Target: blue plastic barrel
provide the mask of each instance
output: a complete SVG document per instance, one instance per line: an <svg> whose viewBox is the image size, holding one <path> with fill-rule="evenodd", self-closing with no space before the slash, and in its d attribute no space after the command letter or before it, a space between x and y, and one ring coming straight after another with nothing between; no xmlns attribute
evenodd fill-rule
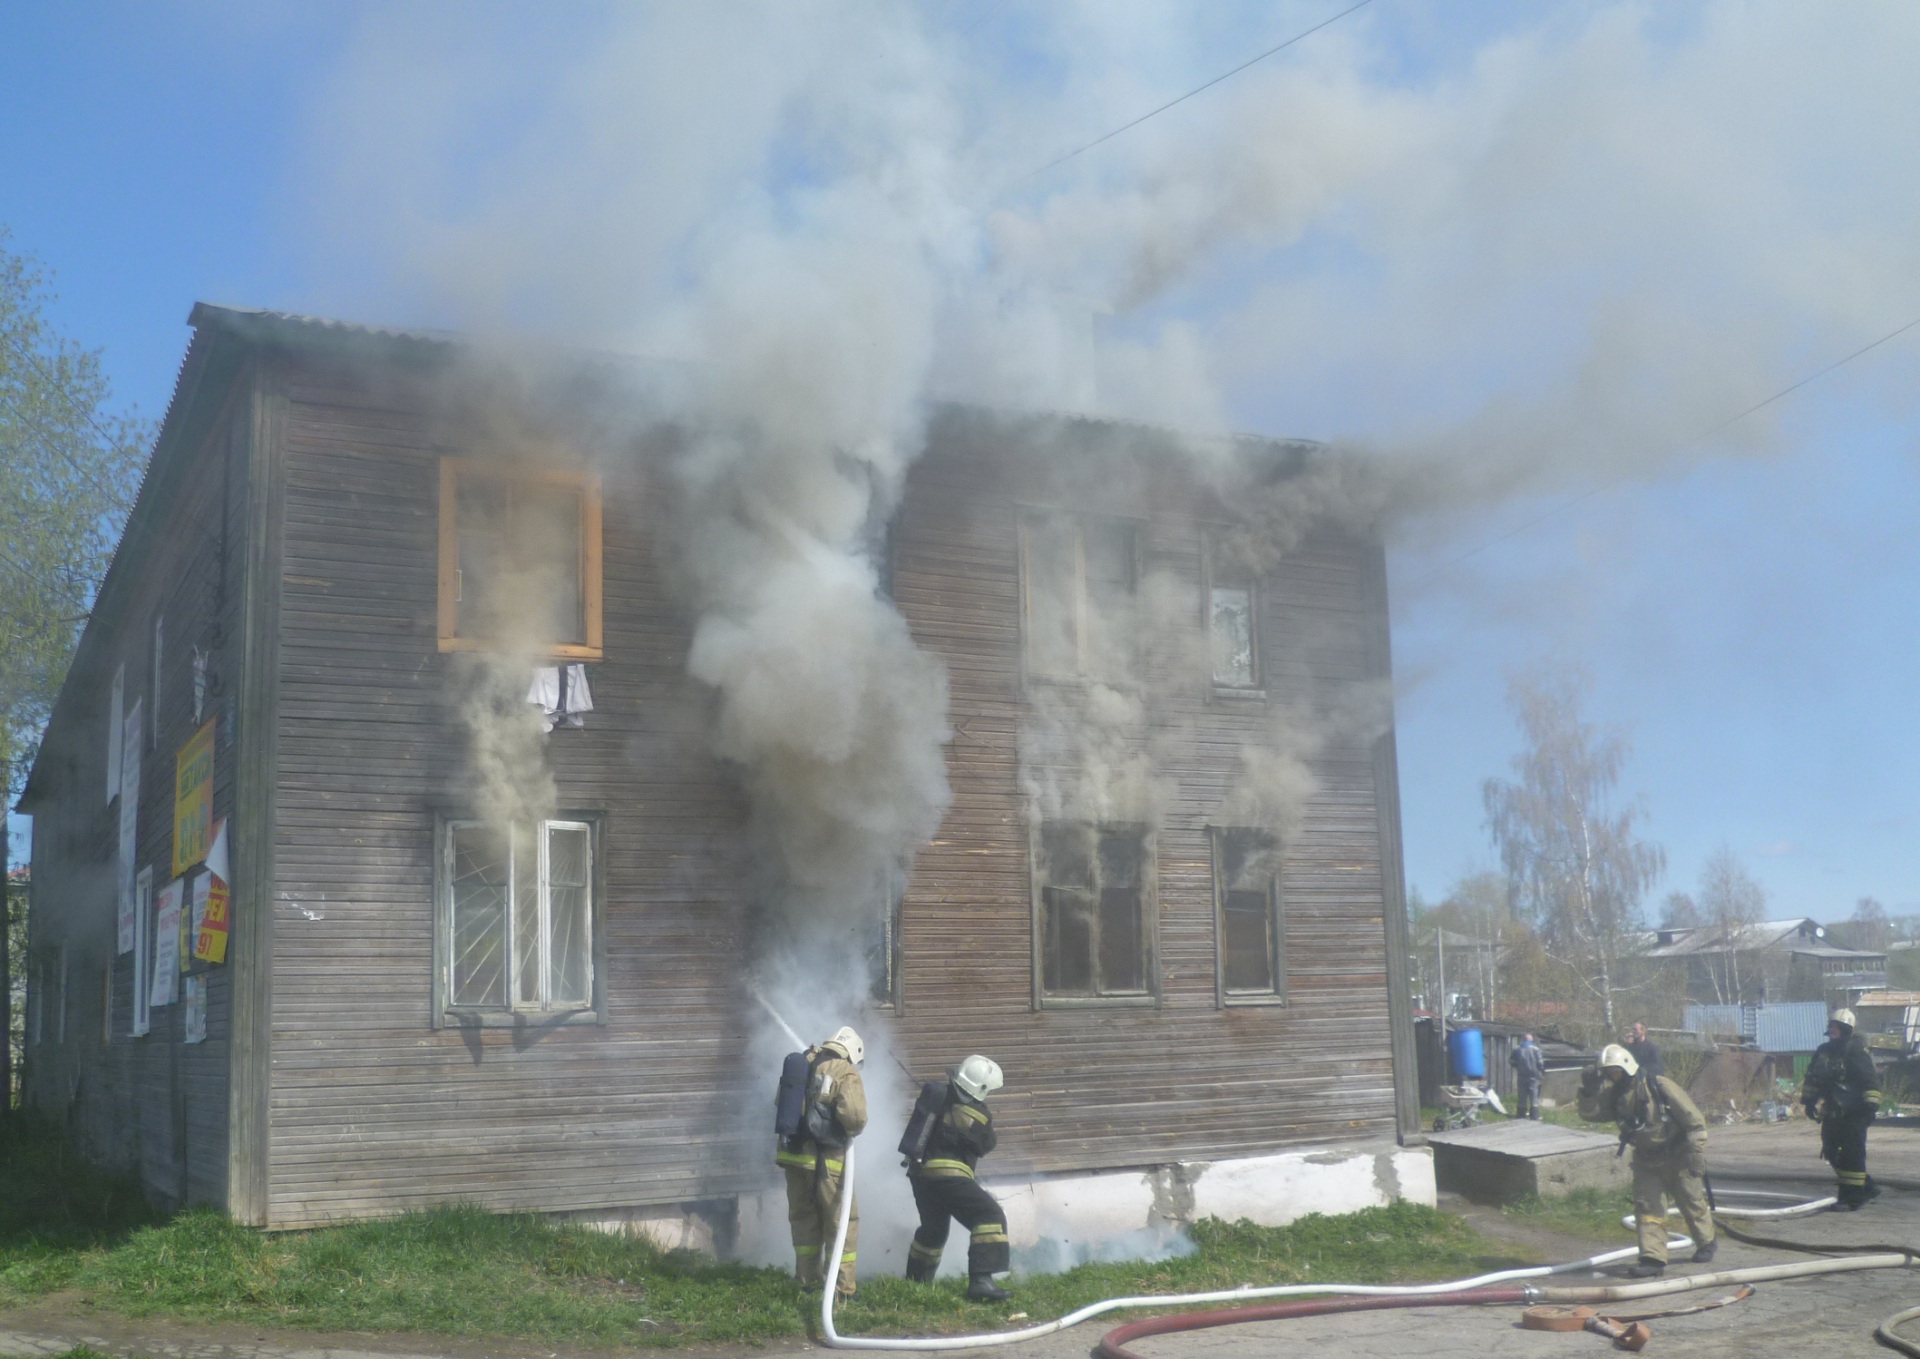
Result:
<svg viewBox="0 0 1920 1359"><path fill-rule="evenodd" d="M1477 1028L1459 1028L1451 1031L1448 1038L1449 1057L1455 1081L1486 1078L1486 1070L1483 1037Z"/></svg>

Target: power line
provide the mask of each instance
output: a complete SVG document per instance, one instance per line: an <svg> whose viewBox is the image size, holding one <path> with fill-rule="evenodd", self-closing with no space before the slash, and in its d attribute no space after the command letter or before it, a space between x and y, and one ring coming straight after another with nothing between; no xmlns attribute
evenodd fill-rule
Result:
<svg viewBox="0 0 1920 1359"><path fill-rule="evenodd" d="M1180 95L1081 146L1067 152L1012 181L1007 187L1011 188L1054 168L1112 139L1169 109L1227 80L1370 4L1373 0L1358 0L1358 2L1231 69Z"/></svg>
<svg viewBox="0 0 1920 1359"><path fill-rule="evenodd" d="M1629 472L1616 477L1572 498L1438 566L1407 584L1409 589L1418 587L1489 549L1514 538L1634 479L1636 474ZM1699 442L1731 426L1879 347L1920 326L1919 316L1850 353L1805 376L1758 402L1700 432L1691 442Z"/></svg>

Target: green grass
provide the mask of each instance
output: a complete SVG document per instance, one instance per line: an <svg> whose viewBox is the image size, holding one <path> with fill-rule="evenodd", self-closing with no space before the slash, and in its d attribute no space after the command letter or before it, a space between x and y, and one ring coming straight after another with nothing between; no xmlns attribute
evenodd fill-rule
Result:
<svg viewBox="0 0 1920 1359"><path fill-rule="evenodd" d="M742 1266L526 1215L496 1215L474 1207L446 1206L389 1220L307 1232L265 1234L200 1209L157 1222L129 1204L129 1186L63 1160L63 1182L23 1188L21 1176L0 1176L0 1308L59 1293L66 1302L132 1315L328 1330L404 1331L608 1345L663 1345L805 1336L817 1313L817 1295L802 1294L783 1270ZM1457 1218L1408 1203L1337 1217L1311 1216L1282 1229L1208 1220L1193 1227L1194 1253L1168 1262L1086 1265L1060 1275L1016 1278L1014 1303L990 1308L965 1301L959 1280L925 1288L896 1277L864 1277L857 1297L835 1314L846 1333L949 1334L1003 1326L1014 1310L1040 1321L1102 1298L1126 1294L1202 1291L1251 1284L1327 1281L1380 1282L1444 1279L1520 1263L1511 1250L1479 1236Z"/></svg>
<svg viewBox="0 0 1920 1359"><path fill-rule="evenodd" d="M1502 1207L1502 1214L1564 1235L1599 1242L1627 1245L1634 1237L1634 1232L1622 1225L1622 1218L1634 1211L1629 1190L1580 1189L1564 1196L1541 1197L1531 1196Z"/></svg>

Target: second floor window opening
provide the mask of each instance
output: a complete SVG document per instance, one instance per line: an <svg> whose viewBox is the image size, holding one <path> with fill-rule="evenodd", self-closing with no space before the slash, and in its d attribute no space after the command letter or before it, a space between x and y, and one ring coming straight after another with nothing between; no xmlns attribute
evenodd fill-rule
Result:
<svg viewBox="0 0 1920 1359"><path fill-rule="evenodd" d="M1025 665L1028 675L1062 679L1123 679L1133 667L1137 581L1137 527L1125 521L1052 512L1038 512L1022 516L1020 533L1024 610Z"/></svg>
<svg viewBox="0 0 1920 1359"><path fill-rule="evenodd" d="M505 646L555 658L596 659L602 654L601 503L597 481L585 473L500 466L467 459L442 459L440 522L440 650Z"/></svg>
<svg viewBox="0 0 1920 1359"><path fill-rule="evenodd" d="M1212 682L1218 688L1256 690L1262 682L1259 652L1257 583L1252 573L1237 565L1229 554L1215 548L1209 551L1207 608Z"/></svg>

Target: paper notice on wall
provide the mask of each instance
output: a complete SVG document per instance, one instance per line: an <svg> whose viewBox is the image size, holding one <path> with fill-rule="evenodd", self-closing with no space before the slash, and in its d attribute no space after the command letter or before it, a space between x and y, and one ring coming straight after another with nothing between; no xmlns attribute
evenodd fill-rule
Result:
<svg viewBox="0 0 1920 1359"><path fill-rule="evenodd" d="M207 871L196 885L194 915L197 923L193 957L216 964L225 962L230 926L230 878L228 836L228 821L223 819L215 823L211 844L206 859Z"/></svg>
<svg viewBox="0 0 1920 1359"><path fill-rule="evenodd" d="M172 862L172 871L177 877L205 858L211 841L214 770L215 722L208 721L177 751Z"/></svg>
<svg viewBox="0 0 1920 1359"><path fill-rule="evenodd" d="M184 994L184 1042L191 1044L205 1041L207 1034L207 984L204 976L189 976L183 980Z"/></svg>
<svg viewBox="0 0 1920 1359"><path fill-rule="evenodd" d="M155 954L150 1006L172 1005L176 999L180 973L179 946L180 917L183 901L183 880L175 878L164 886L156 897Z"/></svg>
<svg viewBox="0 0 1920 1359"><path fill-rule="evenodd" d="M121 953L132 952L135 946L136 913L135 887L141 754L142 704L137 699L123 719L120 773L118 836L118 917L117 950Z"/></svg>

